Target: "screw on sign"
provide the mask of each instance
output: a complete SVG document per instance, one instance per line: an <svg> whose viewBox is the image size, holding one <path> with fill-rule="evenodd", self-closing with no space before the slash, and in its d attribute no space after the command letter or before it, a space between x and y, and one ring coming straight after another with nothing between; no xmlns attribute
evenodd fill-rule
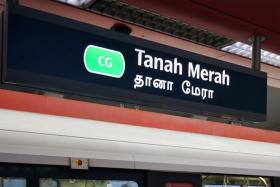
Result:
<svg viewBox="0 0 280 187"><path fill-rule="evenodd" d="M194 186L190 183L168 183L167 182L166 187L192 187Z"/></svg>

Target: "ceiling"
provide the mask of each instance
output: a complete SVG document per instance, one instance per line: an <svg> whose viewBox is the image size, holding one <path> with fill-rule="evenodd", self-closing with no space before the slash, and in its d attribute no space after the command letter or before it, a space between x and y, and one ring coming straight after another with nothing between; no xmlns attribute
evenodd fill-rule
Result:
<svg viewBox="0 0 280 187"><path fill-rule="evenodd" d="M91 11L111 17L119 20L146 28L169 35L195 43L213 48L220 49L226 46L233 44L234 42L232 39L221 36L215 33L210 32L205 29L201 29L198 27L194 27L187 23L175 19L142 9L138 7L115 0L97 0L93 3L86 7L87 10Z"/></svg>
<svg viewBox="0 0 280 187"><path fill-rule="evenodd" d="M191 24L191 25L206 29L211 32L214 32L240 42L248 43L248 39L254 34L258 34L264 36L263 47L265 49L280 54L280 13L279 9L280 5L280 0L245 0L247 1L241 0L227 1L221 0L121 0L124 2L147 10Z"/></svg>

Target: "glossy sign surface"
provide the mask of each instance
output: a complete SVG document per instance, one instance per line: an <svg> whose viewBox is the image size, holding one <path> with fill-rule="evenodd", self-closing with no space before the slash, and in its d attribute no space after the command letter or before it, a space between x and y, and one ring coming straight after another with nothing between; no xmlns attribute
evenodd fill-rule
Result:
<svg viewBox="0 0 280 187"><path fill-rule="evenodd" d="M176 48L129 36L64 18L40 12L25 7L15 6L9 9L7 59L4 65L4 82L33 88L95 98L108 101L131 104L151 108L182 113L191 113L210 116L226 116L241 120L256 121L262 121L266 119L266 74L261 72L254 72L253 70Z"/></svg>

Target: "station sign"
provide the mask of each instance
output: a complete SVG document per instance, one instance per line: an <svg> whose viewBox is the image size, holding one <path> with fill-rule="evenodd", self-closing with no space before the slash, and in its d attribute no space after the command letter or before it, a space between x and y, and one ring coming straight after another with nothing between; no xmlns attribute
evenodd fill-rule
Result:
<svg viewBox="0 0 280 187"><path fill-rule="evenodd" d="M266 108L267 78L265 73L257 72L247 68L180 49L180 46L169 46L142 39L57 16L37 11L26 7L15 6L9 9L8 26L7 57L4 66L4 83L23 86L35 89L60 92L66 94L93 98L112 102L125 103L160 110L220 117L225 116L240 120L253 121L262 121L266 119Z"/></svg>

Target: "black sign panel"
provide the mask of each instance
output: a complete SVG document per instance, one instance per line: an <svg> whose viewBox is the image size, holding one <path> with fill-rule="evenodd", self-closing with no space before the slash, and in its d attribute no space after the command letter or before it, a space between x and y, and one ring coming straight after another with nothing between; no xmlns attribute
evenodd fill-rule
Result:
<svg viewBox="0 0 280 187"><path fill-rule="evenodd" d="M16 84L35 88L79 95L155 108L171 110L182 112L218 116L227 115L241 120L258 121L265 120L266 112L266 94L267 86L266 74L262 72L256 72L250 69L179 49L172 47L129 36L64 18L22 7L13 7L9 12L7 58L4 70L4 82Z"/></svg>

